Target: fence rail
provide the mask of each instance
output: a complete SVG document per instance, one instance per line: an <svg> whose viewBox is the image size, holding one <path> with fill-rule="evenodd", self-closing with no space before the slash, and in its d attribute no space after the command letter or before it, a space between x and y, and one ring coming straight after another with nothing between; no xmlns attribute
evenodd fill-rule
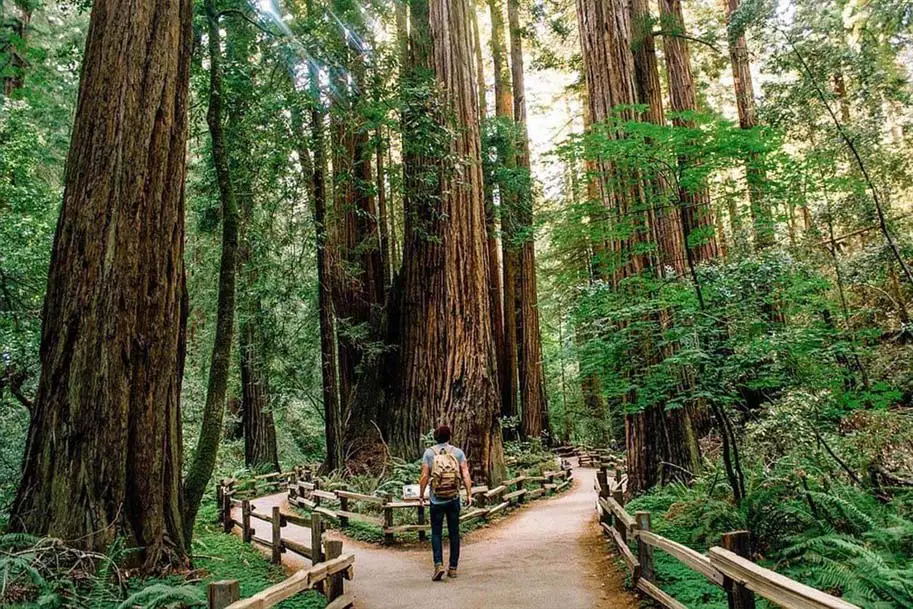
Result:
<svg viewBox="0 0 913 609"><path fill-rule="evenodd" d="M624 509L624 491L626 479L617 467L614 478L609 477L608 468L598 470L595 486L600 525L613 541L637 588L661 605L670 609L686 609L684 605L662 590L657 584L653 561L653 549L661 549L690 569L699 573L726 591L730 609L754 609L756 594L786 609L860 609L856 605L800 583L756 564L748 559L748 532L740 531L724 534L722 538L723 547L712 547L704 554L652 532L650 512L637 512L633 517Z"/></svg>
<svg viewBox="0 0 913 609"><path fill-rule="evenodd" d="M385 543L393 543L395 535L405 533L418 533L419 539L424 540L431 526L426 514L427 504L415 500L395 500L390 497L371 495L353 492L346 489L325 489L321 487L322 482L304 471L302 480L293 475L287 485L290 503L324 516L334 522L342 529L348 528L350 520L365 522L382 528ZM549 471L537 476L521 476L504 482L493 490L483 486L472 487L475 508L462 514L460 522L488 518L505 509L553 492L560 492L573 482L570 470L563 469L559 471ZM417 523L396 525L395 512L415 510ZM369 513L356 509L360 503L368 506Z"/></svg>
<svg viewBox="0 0 913 609"><path fill-rule="evenodd" d="M240 589L238 580L229 580L210 583L208 590L208 609L268 609L300 593L310 590L319 590L328 600L327 609L345 609L353 606L355 599L353 594L344 592L344 580L351 580L353 576L354 554L345 555L337 554L324 562L314 565L310 568L298 571L284 581L267 588L247 599L240 599ZM330 544L332 549L337 549L336 545Z"/></svg>

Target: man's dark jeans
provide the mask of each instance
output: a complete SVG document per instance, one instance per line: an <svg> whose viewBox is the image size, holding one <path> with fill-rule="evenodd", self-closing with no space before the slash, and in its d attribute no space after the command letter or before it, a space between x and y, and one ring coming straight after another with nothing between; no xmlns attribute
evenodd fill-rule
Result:
<svg viewBox="0 0 913 609"><path fill-rule="evenodd" d="M443 564L443 524L446 516L450 546L449 563L450 568L457 569L460 553L460 540L459 521L461 505L460 498L438 504L432 503L430 509L431 528L432 532L431 536L434 565Z"/></svg>

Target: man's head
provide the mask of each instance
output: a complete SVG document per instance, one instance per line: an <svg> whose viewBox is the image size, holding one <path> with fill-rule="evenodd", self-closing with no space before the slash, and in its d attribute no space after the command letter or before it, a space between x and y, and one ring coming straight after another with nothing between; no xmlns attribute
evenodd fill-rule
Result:
<svg viewBox="0 0 913 609"><path fill-rule="evenodd" d="M450 441L451 437L451 430L449 426L445 425L440 425L434 430L433 436L436 442L441 443L446 443Z"/></svg>

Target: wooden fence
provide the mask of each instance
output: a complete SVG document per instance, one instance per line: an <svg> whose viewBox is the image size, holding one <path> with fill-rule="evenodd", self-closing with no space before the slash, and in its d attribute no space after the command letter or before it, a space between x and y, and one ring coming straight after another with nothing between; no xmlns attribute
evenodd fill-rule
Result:
<svg viewBox="0 0 913 609"><path fill-rule="evenodd" d="M241 600L239 583L236 579L210 583L208 589L208 609L268 609L300 593L310 590L319 590L327 599L326 609L346 609L353 606L355 598L353 594L344 592L344 581L353 579L354 554L341 555L341 542L329 540L327 550L331 556L325 561L315 564L311 568L300 570L282 582L268 588L249 598Z"/></svg>
<svg viewBox="0 0 913 609"><path fill-rule="evenodd" d="M291 551L311 560L313 564L321 562L325 556L324 551L325 542L323 516L319 513L312 513L309 518L281 513L279 506L273 506L269 513L259 512L250 499L237 500L223 493L221 516L224 532L231 533L235 527L240 528L242 539L245 543L256 543L271 550L271 561L276 564L281 564L281 554ZM282 538L282 529L290 524L309 529L310 545ZM268 539L257 535L251 524L252 520L259 520L270 524L270 535ZM233 508L240 508L242 518L238 521L233 514Z"/></svg>
<svg viewBox="0 0 913 609"><path fill-rule="evenodd" d="M422 541L430 529L430 523L426 516L426 505L416 500L396 500L390 497L357 493L341 488L330 490L321 487L321 481L305 473L303 480L294 475L288 483L288 494L290 503L332 520L342 529L347 528L351 519L379 526L383 532L385 543L393 543L396 534L415 532ZM473 488L473 508L460 516L461 522L490 517L505 509L552 492L559 492L572 483L570 470L544 472L541 476L522 476L506 481L494 489L483 486ZM396 523L395 513L415 510L415 523Z"/></svg>
<svg viewBox="0 0 913 609"><path fill-rule="evenodd" d="M652 532L650 512L637 512L633 517L624 509L624 493L625 479L617 468L614 479L610 479L607 469L603 468L597 474L595 486L600 523L607 535L612 539L638 590L646 594L663 606L672 609L686 609L684 605L663 591L657 584L653 561L654 548L660 549L722 588L727 592L729 609L754 609L756 594L786 609L860 609L855 605L800 583L760 566L748 559L748 534L745 530L723 534L721 547L711 547L706 555Z"/></svg>

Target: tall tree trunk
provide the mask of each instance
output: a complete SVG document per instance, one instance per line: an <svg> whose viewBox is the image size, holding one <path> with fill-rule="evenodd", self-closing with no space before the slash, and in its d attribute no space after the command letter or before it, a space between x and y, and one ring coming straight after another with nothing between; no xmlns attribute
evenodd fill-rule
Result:
<svg viewBox="0 0 913 609"><path fill-rule="evenodd" d="M638 103L637 69L631 48L632 30L629 8L623 0L578 0L578 14L587 86L590 118L596 125L613 116L613 109L620 105L629 106ZM634 493L642 492L662 480L663 462L687 467L690 462L693 433L685 409L665 412L660 405L625 417L629 480L629 489ZM598 183L599 195L611 215L610 221L632 223L633 236L623 241L618 240L611 245L620 258L612 272L614 280L646 270L655 263L651 257L632 253L646 236L643 227L643 196L650 192L650 187L637 172L614 167L608 159L602 159L598 168L605 178ZM648 344L645 348L644 358L656 357ZM622 111L622 117L632 118L632 111ZM608 132L608 137L621 137L616 133Z"/></svg>
<svg viewBox="0 0 913 609"><path fill-rule="evenodd" d="M519 414L518 393L518 348L516 290L519 259L515 243L516 234L515 219L515 192L503 178L498 184L500 206L503 285L503 323L504 345L499 357L499 379L501 391L501 414L505 417L515 417ZM499 124L498 130L503 133L506 125L512 124L514 106L510 71L507 60L505 27L501 0L488 0L492 26L491 43L495 77L495 109ZM498 162L509 170L515 169L516 155L501 142Z"/></svg>
<svg viewBox="0 0 913 609"><path fill-rule="evenodd" d="M691 68L690 51L686 39L682 37L686 31L680 0L659 0L661 20L668 32L662 37L667 68L667 78L672 112L678 113L697 112L696 90ZM710 205L710 191L705 184L698 188L686 188L680 185L678 197L682 211L681 215L688 257L689 265L715 258L718 254L713 215ZM695 121L678 115L674 121L676 125L692 129L696 127ZM682 169L699 162L694 159L682 157L677 161ZM706 235L695 244L692 235L696 230Z"/></svg>
<svg viewBox="0 0 913 609"><path fill-rule="evenodd" d="M758 126L757 113L747 45L743 31L729 31L729 49L740 128L748 130ZM755 249L762 250L774 244L774 225L770 206L764 199L763 188L766 173L759 165L759 160L756 154L751 154L746 160L746 170L751 216L753 224ZM734 13L739 7L742 0L726 0L727 24Z"/></svg>
<svg viewBox="0 0 913 609"><path fill-rule="evenodd" d="M527 113L525 97L524 66L519 0L508 0L508 13L511 43L511 69L514 109L514 118L516 125L517 179L520 183L515 213L518 235L518 255L516 296L518 316L517 323L518 367L520 398L522 406L522 433L527 438L539 437L548 431L548 408L545 388L538 305L535 256L535 236L533 224L533 203L531 177L531 164L527 125Z"/></svg>
<svg viewBox="0 0 913 609"><path fill-rule="evenodd" d="M441 142L433 151L416 149L414 137L405 137L411 187L407 200L401 327L399 403L396 412L399 422L393 441L411 455L419 455L419 435L441 421L449 423L454 431L454 442L463 447L473 470L493 483L500 480L504 472L503 450L498 419L498 383L486 281L488 269L480 136L472 59L470 7L468 0L412 0L412 78L433 78L437 90L411 110L427 109L424 117L414 116L405 124L437 131L428 141Z"/></svg>
<svg viewBox="0 0 913 609"><path fill-rule="evenodd" d="M376 132L375 160L376 170L376 185L378 208L377 222L379 229L380 253L383 261L384 273L384 292L392 285L394 271L394 259L392 255L388 205L387 200L386 177L384 165L385 140L382 127L377 127Z"/></svg>
<svg viewBox="0 0 913 609"><path fill-rule="evenodd" d="M489 165L485 178L484 189L489 267L488 284L489 299L499 379L499 385L503 388L508 381L505 375L505 346L500 257L496 211L494 197L494 178ZM479 120L482 125L488 123L486 85L481 40L479 31L477 11L472 10L472 19L479 102Z"/></svg>
<svg viewBox="0 0 913 609"><path fill-rule="evenodd" d="M9 529L56 537L92 551L104 552L117 537L141 550L132 557L148 571L186 563L181 480L182 458L180 395L184 358L187 304L183 262L185 153L192 32L192 4L186 0L142 0L130 5L110 0L96 0L93 4L65 178L64 195L52 253L41 335L41 374L26 446L22 478L10 516Z"/></svg>
<svg viewBox="0 0 913 609"><path fill-rule="evenodd" d="M322 390L326 444L326 457L323 467L329 471L337 470L344 465L342 416L337 371L337 351L335 321L334 317L327 222L327 162L325 132L326 113L320 93L318 69L314 62L308 62L308 72L311 109L309 118L310 136L306 134L304 123L299 114L292 114L294 119L297 115L298 153L304 172L304 178L309 187L311 210L315 228L316 245L315 252L318 282L318 301L320 336ZM306 6L309 17L316 18L313 0L308 0Z"/></svg>
<svg viewBox="0 0 913 609"><path fill-rule="evenodd" d="M271 409L267 367L264 357L264 341L261 328L262 318L259 298L251 297L239 325L239 342L242 395L241 413L244 438L245 465L249 468L258 471L264 470L279 471L276 431L273 414ZM253 279L248 271L247 278Z"/></svg>
<svg viewBox="0 0 913 609"><path fill-rule="evenodd" d="M207 0L205 6L208 25L210 72L209 103L207 118L211 139L213 161L220 195L222 214L222 248L220 264L216 328L209 372L207 391L197 446L184 484L185 536L190 539L195 518L214 468L221 438L231 354L235 307L235 292L238 240L238 207L232 182L222 123L222 97L221 38L218 12L213 0Z"/></svg>
<svg viewBox="0 0 913 609"><path fill-rule="evenodd" d="M654 22L650 12L648 0L631 0L632 30L632 48L634 55L635 79L639 103L647 106L647 110L643 118L653 124L664 125L666 121L654 37L652 30ZM652 236L656 242L660 259L659 273L664 274L666 266L673 267L680 276L685 271L685 244L682 234L680 217L676 209L667 203L668 183L660 175L650 181L647 195L650 201L650 224Z"/></svg>
<svg viewBox="0 0 913 609"><path fill-rule="evenodd" d="M347 69L335 68L332 120L333 130L333 170L338 237L335 243L337 258L334 303L338 325L338 361L341 413L344 424L344 454L353 452L385 417L378 401L355 400L357 382L363 367L373 365L365 360L367 342L373 342L377 335L378 320L385 296L385 267L380 244L377 207L374 195L371 162L372 150L361 107L366 79L365 52L348 34L342 42L348 46L344 63ZM334 13L352 25L352 30L359 34L365 29L359 7L350 4L348 0L334 0Z"/></svg>

